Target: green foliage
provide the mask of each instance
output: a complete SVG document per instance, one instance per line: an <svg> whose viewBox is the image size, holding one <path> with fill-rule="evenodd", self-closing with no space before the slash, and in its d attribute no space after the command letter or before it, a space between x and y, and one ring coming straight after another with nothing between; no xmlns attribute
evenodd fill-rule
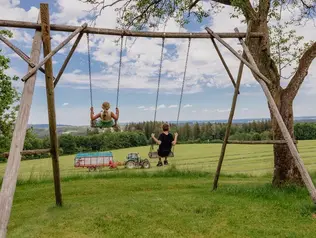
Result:
<svg viewBox="0 0 316 238"><path fill-rule="evenodd" d="M14 77L7 76L5 71L9 69L10 59L2 55L1 54L2 50L0 48L0 152L6 150L10 147L10 139L12 135L13 127L15 120L18 107L16 104L19 98L19 94L16 89L13 85L13 82L18 80L18 77L14 76ZM12 32L5 30L0 30L0 34L4 35L8 37L12 37Z"/></svg>
<svg viewBox="0 0 316 238"><path fill-rule="evenodd" d="M295 136L297 140L311 140L316 138L316 124L314 123L297 123L296 125L295 123L294 130Z"/></svg>
<svg viewBox="0 0 316 238"><path fill-rule="evenodd" d="M68 135L61 135L59 138L60 148L62 148L64 154L73 154L78 152L99 151L104 151L123 148L135 147L140 146L147 145L147 140L144 134L139 132L121 132L119 133L106 133L96 134L85 136L75 136L67 134Z"/></svg>

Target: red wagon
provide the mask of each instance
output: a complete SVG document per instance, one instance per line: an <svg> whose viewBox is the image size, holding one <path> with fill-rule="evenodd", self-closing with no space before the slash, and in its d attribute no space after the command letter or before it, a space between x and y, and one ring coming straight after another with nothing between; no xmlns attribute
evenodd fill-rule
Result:
<svg viewBox="0 0 316 238"><path fill-rule="evenodd" d="M93 153L82 153L76 154L74 161L74 167L78 167L87 168L90 170L88 171L94 171L98 168L106 167L115 168L120 165L122 164L114 162L113 156L112 152L95 152Z"/></svg>

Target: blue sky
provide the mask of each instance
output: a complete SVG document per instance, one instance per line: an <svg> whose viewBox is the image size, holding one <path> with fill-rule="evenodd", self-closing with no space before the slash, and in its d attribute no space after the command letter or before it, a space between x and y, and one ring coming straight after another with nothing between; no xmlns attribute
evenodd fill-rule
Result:
<svg viewBox="0 0 316 238"><path fill-rule="evenodd" d="M234 89L214 49L210 40L197 40L193 39L191 48L184 94L180 116L180 120L200 120L227 119ZM161 44L161 39L137 38L124 41L124 48L119 105L122 122L152 120L154 115L153 109L155 102ZM83 125L89 125L89 114L90 102L87 55L86 35L81 41L55 91L56 103L57 122L62 124ZM114 41L117 37L96 35L91 37L93 92L93 103L96 111L100 111L100 106L103 101L109 101L115 110L119 52L119 46ZM160 91L157 116L157 120L176 120L179 102L187 45L188 41L184 39L166 39ZM236 110L235 118L260 118L269 116L266 100L260 88L247 69L245 71ZM81 3L77 0L60 0L54 1L48 0L52 23L79 25L88 22L89 16L87 11L92 7ZM159 31L186 31L203 32L206 25L218 32L231 31L237 26L242 32L246 28L238 20L229 18L230 9L226 8L218 15L201 23L193 22L182 29L171 19L165 27L161 26ZM0 0L0 14L2 19L21 20L36 22L40 1ZM316 115L316 110L314 103L316 98L315 67L314 62L294 104L295 116L311 116ZM45 84L43 74L38 72L38 75L29 123L47 123L47 113ZM29 55L34 31L13 29L14 37L11 41ZM6 73L23 77L27 70L27 65L5 46L0 44L4 54L11 58L11 69ZM96 22L97 27L116 28L116 17L114 9L107 9ZM53 57L54 69L54 75L56 76L73 42L72 40L66 47ZM237 74L239 62L224 48L220 47L233 74ZM315 38L309 32L315 32L315 27L308 23L304 29L298 28L298 33L305 36L307 41ZM56 47L69 33L54 32L52 36L52 48ZM241 49L236 40L226 40L237 49ZM17 86L20 91L23 85L20 81ZM284 81L281 85L286 85L288 81ZM210 7L205 4L205 8Z"/></svg>

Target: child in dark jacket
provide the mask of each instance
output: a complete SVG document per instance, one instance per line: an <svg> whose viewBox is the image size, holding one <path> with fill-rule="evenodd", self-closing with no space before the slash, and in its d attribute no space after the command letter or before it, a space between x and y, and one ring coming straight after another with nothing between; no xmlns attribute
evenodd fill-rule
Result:
<svg viewBox="0 0 316 238"><path fill-rule="evenodd" d="M168 165L168 161L167 159L171 151L172 146L176 145L177 141L178 133L175 133L175 137L169 132L170 128L169 124L164 123L162 127L163 132L160 135L158 139L154 137L156 136L153 133L151 136L155 142L159 145L158 152L159 160L157 166L161 166L163 165L161 159L162 157L165 158L164 163L166 165Z"/></svg>

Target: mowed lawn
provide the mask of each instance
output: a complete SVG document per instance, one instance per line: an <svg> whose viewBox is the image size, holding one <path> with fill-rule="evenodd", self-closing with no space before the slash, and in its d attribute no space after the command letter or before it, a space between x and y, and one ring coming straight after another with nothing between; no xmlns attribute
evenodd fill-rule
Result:
<svg viewBox="0 0 316 238"><path fill-rule="evenodd" d="M20 182L17 187L7 237L150 237L316 237L316 209L312 204L306 189L302 188L290 187L281 190L273 188L270 184L273 164L272 145L228 145L227 155L224 162L222 171L226 174L220 178L220 185L217 191L211 191L213 176L207 172L215 173L221 144L200 144L198 145L177 145L175 150L176 158L170 158L170 165L160 168L156 167L156 160L151 160L153 168L146 170L127 170L122 167L118 171L105 168L99 172L87 172L87 169L76 169L73 165L74 156L60 156L60 165L64 206L60 208L54 206L54 190L52 180L51 159L45 159L29 161L22 161L19 176ZM308 169L312 172L316 172L316 141L299 141L299 151ZM148 146L114 151L115 161L124 161L128 152L138 152L145 158L148 152ZM0 176L4 174L5 164L0 164ZM247 174L253 176L238 175L238 173Z"/></svg>
<svg viewBox="0 0 316 238"><path fill-rule="evenodd" d="M273 150L272 145L228 145L225 158L221 172L228 174L242 173L252 175L261 175L273 172ZM221 148L221 144L193 144L191 145L177 145L175 148L175 157L169 159L170 164L175 165L177 169L186 169L198 171L215 172ZM22 161L20 169L19 178L27 179L44 178L52 178L52 170L51 159L40 159L42 160ZM316 141L299 141L298 148L302 158L309 171L316 171ZM60 157L60 166L61 176L69 176L80 173L88 174L87 169L79 168L74 168L74 155ZM115 161L123 162L129 152L139 152L142 157L146 158L149 151L149 147L144 147L130 148L118 150L113 150L114 157ZM148 171L153 172L158 169L162 170L167 168L156 168L157 159L150 159L152 168ZM5 164L0 164L0 176L4 175ZM108 168L104 168L101 172L112 172Z"/></svg>

